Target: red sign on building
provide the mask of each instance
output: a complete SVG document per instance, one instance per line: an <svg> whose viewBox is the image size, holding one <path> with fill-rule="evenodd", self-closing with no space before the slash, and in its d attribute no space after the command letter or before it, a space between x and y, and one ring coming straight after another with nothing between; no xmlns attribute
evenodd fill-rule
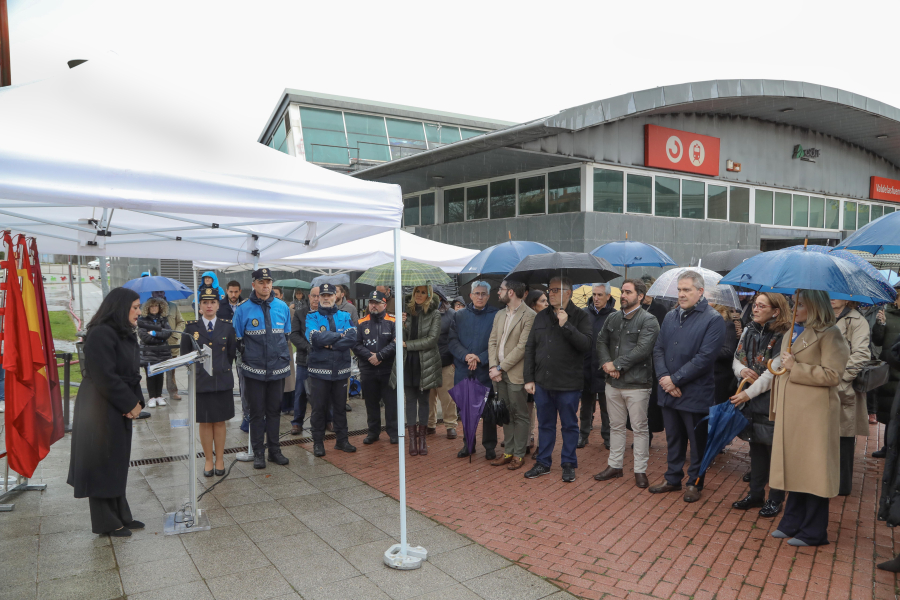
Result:
<svg viewBox="0 0 900 600"><path fill-rule="evenodd" d="M900 202L900 181L876 176L871 176L870 183L870 199L881 200L896 202Z"/></svg>
<svg viewBox="0 0 900 600"><path fill-rule="evenodd" d="M647 124L645 128L645 166L713 176L719 176L720 142L718 138Z"/></svg>

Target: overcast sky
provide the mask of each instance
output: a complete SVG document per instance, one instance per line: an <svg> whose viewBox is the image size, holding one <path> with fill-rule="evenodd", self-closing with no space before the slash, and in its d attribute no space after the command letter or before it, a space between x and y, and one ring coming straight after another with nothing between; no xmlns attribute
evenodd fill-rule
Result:
<svg viewBox="0 0 900 600"><path fill-rule="evenodd" d="M229 117L237 131L256 139L285 87L403 104L517 122L547 116L565 108L627 92L671 84L712 79L755 78L800 80L842 88L900 107L900 84L895 74L896 36L891 33L900 13L900 2L722 2L623 2L593 1L509 2L493 0L456 0L452 2L244 1L9 0L12 76L14 84L45 78L66 70L68 59L91 59L111 50L160 81L188 81Z"/></svg>

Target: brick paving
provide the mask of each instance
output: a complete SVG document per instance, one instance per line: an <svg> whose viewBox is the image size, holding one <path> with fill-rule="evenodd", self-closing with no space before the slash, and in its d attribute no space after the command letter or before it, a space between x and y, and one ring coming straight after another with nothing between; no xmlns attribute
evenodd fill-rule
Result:
<svg viewBox="0 0 900 600"><path fill-rule="evenodd" d="M857 439L852 495L833 499L830 505L829 545L817 548L794 548L770 536L779 519L760 519L757 510L743 512L732 509L730 504L745 495L748 486L740 478L750 468L747 444L737 441L716 459L707 476L701 501L685 504L680 493L653 495L634 486L630 451L626 452L625 478L597 483L592 476L607 466L607 453L596 430L586 448L579 451L578 480L567 485L560 480L558 437L552 474L535 480L523 479L524 470L512 471L488 465L482 447L472 461L455 458L462 440L446 440L441 429L428 439L430 454L426 457L407 457L407 496L409 506L562 587L580 598L735 600L777 599L858 600L897 598L898 586L895 575L875 569L875 564L896 554L892 530L876 519L880 476L884 461L867 456L883 444L884 427L870 426L870 437ZM396 448L383 441L367 447L355 438L359 451L350 455L328 449L326 460L388 495L398 497L398 469ZM666 467L665 435L655 436L648 470L651 486L661 481ZM526 469L534 463L526 456Z"/></svg>

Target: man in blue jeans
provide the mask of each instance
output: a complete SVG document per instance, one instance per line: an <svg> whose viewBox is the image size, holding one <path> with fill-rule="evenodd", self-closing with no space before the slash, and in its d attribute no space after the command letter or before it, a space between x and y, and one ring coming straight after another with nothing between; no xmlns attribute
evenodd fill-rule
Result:
<svg viewBox="0 0 900 600"><path fill-rule="evenodd" d="M574 482L577 465L576 449L579 433L578 408L584 383L583 363L585 354L590 352L592 342L592 325L588 315L571 302L572 284L567 278L554 278L550 283L548 294L550 305L536 315L525 349L524 368L525 391L534 395L539 431L540 444L535 466L523 475L530 479L549 473L556 439L557 415L561 423L563 443L561 460L563 482Z"/></svg>

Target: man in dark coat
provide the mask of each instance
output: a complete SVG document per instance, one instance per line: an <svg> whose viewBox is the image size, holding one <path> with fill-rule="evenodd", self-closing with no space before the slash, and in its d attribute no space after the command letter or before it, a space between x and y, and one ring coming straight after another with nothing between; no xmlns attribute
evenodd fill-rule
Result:
<svg viewBox="0 0 900 600"><path fill-rule="evenodd" d="M577 448L582 448L588 443L588 439L593 426L595 407L599 405L601 416L601 427L600 431L605 447L609 450L610 426L605 397L605 374L599 364L595 343L591 343L591 351L584 356L584 387L581 398L580 421L580 432ZM615 299L611 294L611 286L607 283L600 283L592 285L592 300L584 310L592 324L592 340L596 341L608 316L615 312Z"/></svg>
<svg viewBox="0 0 900 600"><path fill-rule="evenodd" d="M561 461L563 482L574 482L577 465L576 448L579 434L577 408L584 385L584 356L590 352L592 330L588 315L571 302L572 286L568 279L554 278L548 289L549 306L536 315L525 350L524 375L525 391L534 395L539 428L539 449L534 467L524 474L527 479L535 478L550 473L552 451L555 446L557 417L561 423L563 442Z"/></svg>
<svg viewBox="0 0 900 600"><path fill-rule="evenodd" d="M889 527L900 525L900 416L900 387L895 392L891 413L885 432L886 445L884 449L887 458L884 468L878 515L878 519L886 522ZM895 364L900 364L900 336L893 343L883 342L883 355L888 354ZM896 573L900 571L900 554L893 559L877 565L879 569Z"/></svg>
<svg viewBox="0 0 900 600"><path fill-rule="evenodd" d="M309 304L303 303L301 307L294 310L291 319L291 332L289 340L296 350L296 375L294 395L294 417L291 422L291 435L302 435L308 401L308 386L307 382L308 376L307 365L310 346L306 336L306 316L311 309ZM316 292L316 301L311 310L318 310L318 296Z"/></svg>
<svg viewBox="0 0 900 600"><path fill-rule="evenodd" d="M376 290L368 295L368 314L359 320L357 327L357 342L352 351L357 356L362 389L367 415L368 434L362 443L369 445L379 440L381 431L381 404L384 404L385 424L389 439L392 444L398 443L397 402L396 389L389 385L396 355L395 324L395 317L386 313L387 303L384 293Z"/></svg>
<svg viewBox="0 0 900 600"><path fill-rule="evenodd" d="M668 469L663 483L648 489L652 493L681 491L688 441L691 449L691 463L687 473L689 481L684 496L686 503L699 500L703 482L699 475L699 467L706 447L706 428L697 426L715 402L714 362L721 350L726 322L704 297L704 280L698 272L688 270L682 273L678 280L679 307L667 314L655 345L653 354L658 387L658 401L663 413L668 447Z"/></svg>
<svg viewBox="0 0 900 600"><path fill-rule="evenodd" d="M454 358L454 385L466 378L473 372L478 381L493 391L493 387L489 374L489 358L488 353L489 341L497 308L489 305L490 284L483 281L477 281L472 284L470 296L472 302L463 309L454 313L448 338L448 347ZM482 443L485 449L485 459L490 460L496 459L497 431L496 422L486 417L483 422ZM460 458L469 456L468 447L464 439L462 448L456 455Z"/></svg>

